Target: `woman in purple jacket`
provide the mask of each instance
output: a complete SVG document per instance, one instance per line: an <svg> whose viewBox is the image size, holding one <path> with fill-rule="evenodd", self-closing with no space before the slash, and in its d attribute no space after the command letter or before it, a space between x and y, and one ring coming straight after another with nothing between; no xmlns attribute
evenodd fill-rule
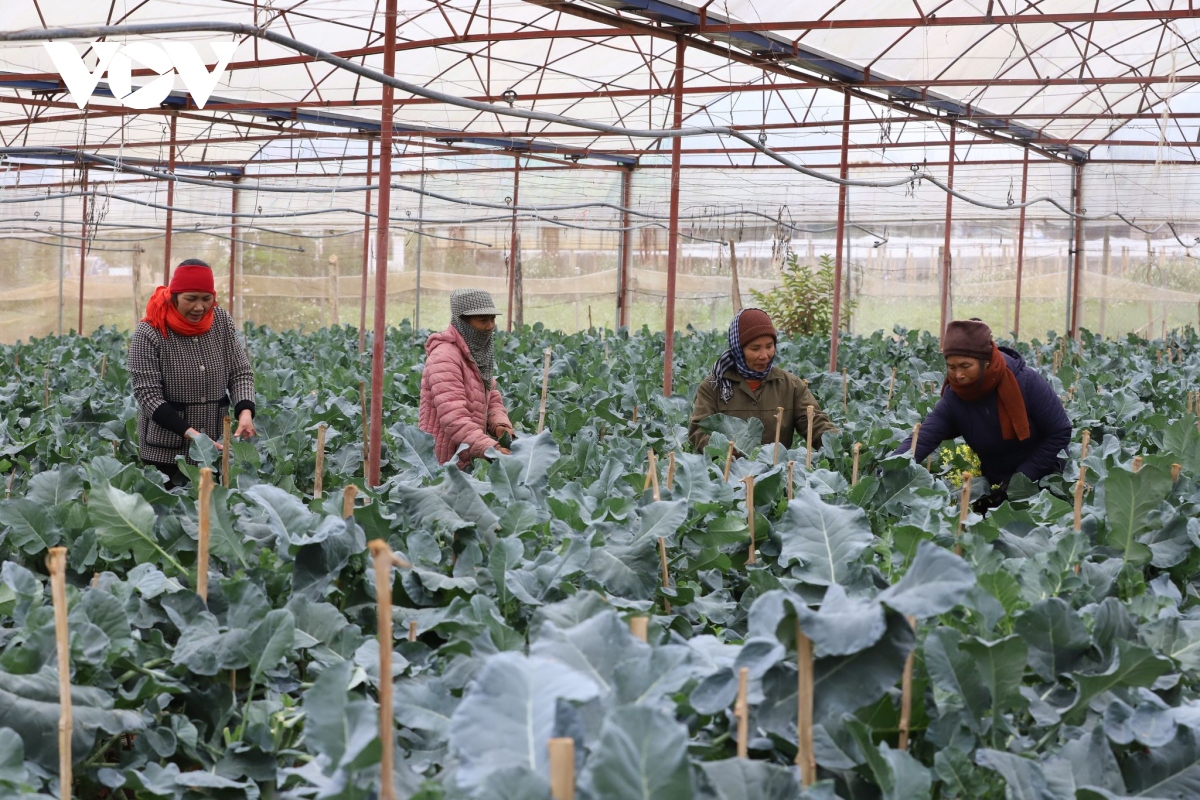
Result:
<svg viewBox="0 0 1200 800"><path fill-rule="evenodd" d="M948 375L939 401L922 423L915 460L921 462L944 442L960 436L979 457L984 477L995 487L990 505L1002 502L1011 476L1020 472L1033 481L1062 471L1064 463L1058 454L1068 446L1073 429L1060 400L1046 380L1026 364L1017 352L994 344L989 326L978 320L949 322L941 344ZM910 435L895 452L908 452L911 446Z"/></svg>

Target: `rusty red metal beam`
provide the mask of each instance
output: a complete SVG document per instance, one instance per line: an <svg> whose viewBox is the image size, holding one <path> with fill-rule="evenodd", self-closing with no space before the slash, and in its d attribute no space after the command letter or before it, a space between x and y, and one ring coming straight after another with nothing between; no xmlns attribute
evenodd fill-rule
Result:
<svg viewBox="0 0 1200 800"><path fill-rule="evenodd" d="M838 347L840 338L842 284L845 230L847 210L848 188L844 183L839 186L837 221L837 239L835 249L835 262L834 289L831 317L831 336L829 372L837 372ZM844 92L842 137L839 170L839 177L843 180L848 179L849 157L849 121L851 106L851 98L849 92Z"/></svg>
<svg viewBox="0 0 1200 800"><path fill-rule="evenodd" d="M944 228L943 258L940 293L940 316L939 337L943 336L950 318L951 308L950 300L952 259L951 252L951 231L953 219L953 195L947 192ZM956 128L950 128L947 174L947 185L953 189L953 184L955 160Z"/></svg>
<svg viewBox="0 0 1200 800"><path fill-rule="evenodd" d="M998 14L978 16L946 16L931 14L921 17L800 20L765 20L758 22L734 23L708 23L682 28L690 33L711 34L742 32L847 30L864 30L886 28L904 28L990 26L994 27L1037 24L1080 25L1095 23L1163 22L1200 18L1200 9L1189 9L1062 13L1032 12L1020 14ZM569 5L567 2L553 5Z"/></svg>
<svg viewBox="0 0 1200 800"><path fill-rule="evenodd" d="M680 219L681 137L673 137L672 142L669 206L667 271L663 389L664 396L671 397L673 390L673 362L675 311ZM680 128L683 123L683 107L684 61L687 45L682 35L676 41L673 83L676 92L673 99L673 127Z"/></svg>
<svg viewBox="0 0 1200 800"><path fill-rule="evenodd" d="M1024 247L1027 210L1025 205L1027 198L1029 158L1029 152L1025 150L1023 162L1021 192L1021 207L1018 226L1017 267L1015 294L1015 306L1013 335L1014 339L1019 339L1021 303L1022 295Z"/></svg>

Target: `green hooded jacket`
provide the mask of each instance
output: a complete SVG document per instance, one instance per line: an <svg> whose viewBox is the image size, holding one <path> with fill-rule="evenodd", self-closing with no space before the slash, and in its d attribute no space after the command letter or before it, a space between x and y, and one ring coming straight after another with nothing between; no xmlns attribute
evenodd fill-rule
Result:
<svg viewBox="0 0 1200 800"><path fill-rule="evenodd" d="M798 377L778 367L773 367L757 391L751 391L744 378L734 370L727 371L724 376L733 383L733 395L728 403L721 402L711 377L705 379L699 387L689 425L689 439L696 452L701 452L710 439L710 434L699 427L700 420L717 413L747 420L756 416L763 424L763 445L772 444L775 438L777 408L784 408L779 442L790 449L794 442L804 443L807 436L807 407L813 406L813 448L819 448L823 433L836 430L805 382Z"/></svg>

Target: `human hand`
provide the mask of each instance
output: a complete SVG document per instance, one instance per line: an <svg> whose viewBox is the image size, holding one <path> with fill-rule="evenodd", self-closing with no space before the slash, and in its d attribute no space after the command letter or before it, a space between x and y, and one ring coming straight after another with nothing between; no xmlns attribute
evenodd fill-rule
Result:
<svg viewBox="0 0 1200 800"><path fill-rule="evenodd" d="M507 448L496 446L494 449L501 454L507 455L511 455L511 450Z"/></svg>
<svg viewBox="0 0 1200 800"><path fill-rule="evenodd" d="M248 438L256 436L256 432L253 420L253 414L248 408L239 414L237 428L234 434L235 438Z"/></svg>
<svg viewBox="0 0 1200 800"><path fill-rule="evenodd" d="M186 439L193 441L203 435L200 432L193 428L189 428L184 434ZM213 443L218 451L223 451L223 443L214 440Z"/></svg>

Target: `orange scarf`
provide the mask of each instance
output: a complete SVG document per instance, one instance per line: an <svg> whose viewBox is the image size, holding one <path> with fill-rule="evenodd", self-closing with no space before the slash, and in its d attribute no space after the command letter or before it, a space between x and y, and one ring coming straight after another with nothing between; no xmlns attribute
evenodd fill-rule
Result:
<svg viewBox="0 0 1200 800"><path fill-rule="evenodd" d="M990 362L981 379L973 384L962 386L947 383L953 392L961 399L968 402L978 402L995 389L998 394L998 411L1003 438L1009 440L1016 438L1023 441L1030 438L1031 434L1025 403L1018 383L1003 354L993 342Z"/></svg>
<svg viewBox="0 0 1200 800"><path fill-rule="evenodd" d="M165 338L169 329L181 336L194 336L206 333L211 329L213 322L215 303L198 323L192 323L181 314L172 302L170 288L159 285L148 302L145 316L142 320L151 324Z"/></svg>

